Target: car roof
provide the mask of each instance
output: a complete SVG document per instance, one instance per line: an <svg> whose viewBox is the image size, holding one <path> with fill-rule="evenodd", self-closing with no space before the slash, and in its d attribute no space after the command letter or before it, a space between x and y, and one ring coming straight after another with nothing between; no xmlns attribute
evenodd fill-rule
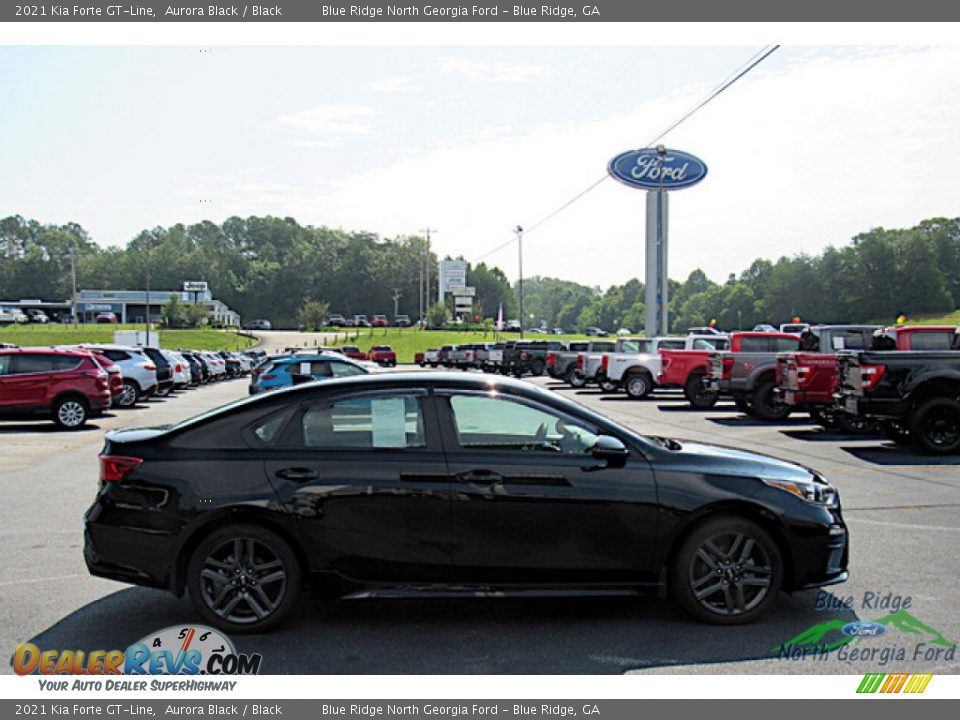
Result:
<svg viewBox="0 0 960 720"><path fill-rule="evenodd" d="M75 349L44 347L15 347L11 348L0 348L0 354L8 355L27 354L39 354L65 356L87 357L91 354L83 349Z"/></svg>

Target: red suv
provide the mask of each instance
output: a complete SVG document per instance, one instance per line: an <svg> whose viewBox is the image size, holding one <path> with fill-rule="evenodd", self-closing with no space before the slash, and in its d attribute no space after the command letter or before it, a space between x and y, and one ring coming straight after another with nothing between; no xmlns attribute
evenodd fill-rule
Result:
<svg viewBox="0 0 960 720"><path fill-rule="evenodd" d="M76 429L83 425L89 417L101 414L110 404L111 396L107 372L85 351L74 351L43 348L25 348L21 349L0 350L0 418L7 419L34 417L48 417L65 429Z"/></svg>

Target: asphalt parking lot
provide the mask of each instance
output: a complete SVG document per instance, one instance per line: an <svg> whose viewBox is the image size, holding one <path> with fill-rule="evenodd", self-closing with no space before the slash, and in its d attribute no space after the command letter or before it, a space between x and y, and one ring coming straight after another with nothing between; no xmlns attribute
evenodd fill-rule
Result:
<svg viewBox="0 0 960 720"><path fill-rule="evenodd" d="M946 647L960 641L960 522L960 458L930 458L897 449L879 438L852 438L825 434L801 415L777 425L754 421L724 403L708 411L691 411L678 394L658 394L642 403L588 389L576 391L543 377L532 381L550 387L640 431L739 447L796 461L820 470L839 488L851 534L851 580L818 597L853 607L818 611L816 590L783 597L771 617L748 627L716 628L694 622L668 601L655 598L617 597L402 598L334 601L306 598L296 616L269 635L234 637L240 651L262 653L265 673L621 673L625 672L770 673L960 672L960 663ZM97 457L106 429L173 422L247 394L245 379L209 386L98 419L80 432L57 432L51 423L0 423L0 474L4 495L2 538L8 560L0 568L0 647L11 653L18 642L31 641L43 648L121 649L156 629L195 620L187 600L88 576L82 558L82 515L97 492ZM886 620L884 635L859 639L839 651L792 660L778 658L778 647L803 632L835 619Z"/></svg>

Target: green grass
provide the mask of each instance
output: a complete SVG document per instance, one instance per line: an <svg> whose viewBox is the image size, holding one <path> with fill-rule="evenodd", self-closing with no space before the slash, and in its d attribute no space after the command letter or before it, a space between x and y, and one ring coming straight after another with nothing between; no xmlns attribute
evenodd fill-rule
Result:
<svg viewBox="0 0 960 720"><path fill-rule="evenodd" d="M908 317L907 322L908 325L949 325L960 326L960 308L951 313L935 316L916 318L912 318Z"/></svg>
<svg viewBox="0 0 960 720"><path fill-rule="evenodd" d="M80 325L75 328L71 325L50 324L44 325L0 326L0 342L12 343L25 347L75 344L80 343L112 343L114 330L144 330L144 325ZM162 328L159 332L161 346L165 348L188 348L200 350L232 350L245 349L256 342L233 332L208 328L198 329L168 330Z"/></svg>
<svg viewBox="0 0 960 720"><path fill-rule="evenodd" d="M494 333L478 331L423 331L411 328L366 328L339 332L333 345L353 344L358 346L364 351L368 351L373 344L388 344L397 352L398 363L413 363L415 353L447 344L460 344L494 342ZM534 340L547 339L558 340L585 339L580 335L552 335L526 334L525 339ZM500 340L519 340L519 333L501 333Z"/></svg>

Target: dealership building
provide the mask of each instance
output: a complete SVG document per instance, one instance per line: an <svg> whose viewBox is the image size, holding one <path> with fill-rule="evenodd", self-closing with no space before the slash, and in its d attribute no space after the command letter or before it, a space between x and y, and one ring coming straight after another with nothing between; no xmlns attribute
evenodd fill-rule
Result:
<svg viewBox="0 0 960 720"><path fill-rule="evenodd" d="M146 321L147 305L147 293L143 291L115 290L82 290L77 293L77 314L80 322L94 322L98 314L104 312L113 312L121 323L142 323ZM184 303L198 302L207 307L209 322L214 325L231 327L240 325L240 316L221 301L214 299L209 290L196 292L151 290L149 294L149 309L151 322L159 322L163 306L175 295Z"/></svg>

